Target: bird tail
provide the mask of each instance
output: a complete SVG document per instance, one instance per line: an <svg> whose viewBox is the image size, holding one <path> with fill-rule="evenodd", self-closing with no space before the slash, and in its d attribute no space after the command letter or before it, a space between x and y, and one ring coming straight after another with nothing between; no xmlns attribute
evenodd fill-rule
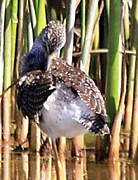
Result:
<svg viewBox="0 0 138 180"><path fill-rule="evenodd" d="M92 118L92 122L93 122L90 128L89 129L90 132L101 135L110 134L110 130L108 125L109 119L109 118L110 117L99 114L94 114L96 115Z"/></svg>

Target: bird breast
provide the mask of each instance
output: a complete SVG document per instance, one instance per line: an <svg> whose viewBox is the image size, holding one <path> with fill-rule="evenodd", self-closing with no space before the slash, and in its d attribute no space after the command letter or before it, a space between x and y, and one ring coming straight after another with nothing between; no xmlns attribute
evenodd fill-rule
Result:
<svg viewBox="0 0 138 180"><path fill-rule="evenodd" d="M46 132L49 136L53 138L57 138L63 136L70 138L71 138L80 134L86 133L87 131L79 122L80 117L81 119L82 113L82 109L86 111L88 110L86 106L81 102L80 98L75 96L71 91L68 87L68 89L63 87L59 86L48 98L46 102L43 104L42 115L42 120L40 123L40 125L44 132Z"/></svg>

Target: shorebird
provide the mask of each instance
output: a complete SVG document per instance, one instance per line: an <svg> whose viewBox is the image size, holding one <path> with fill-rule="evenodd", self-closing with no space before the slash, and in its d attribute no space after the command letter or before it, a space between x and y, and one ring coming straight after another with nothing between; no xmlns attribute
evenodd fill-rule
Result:
<svg viewBox="0 0 138 180"><path fill-rule="evenodd" d="M41 129L52 138L53 145L58 160L55 139L63 136L70 138L88 132L102 135L109 134L109 128L107 124L108 116L106 112L105 103L103 98L99 90L92 79L79 69L72 66L62 59L55 56L49 59L50 54L55 54L64 46L65 40L65 33L64 26L58 21L51 21L45 29L44 28L38 37L37 37L31 50L26 54L25 54L21 60L20 71L20 79L17 85L17 103L19 108L22 112L25 117L29 117L29 119L34 119Z"/></svg>

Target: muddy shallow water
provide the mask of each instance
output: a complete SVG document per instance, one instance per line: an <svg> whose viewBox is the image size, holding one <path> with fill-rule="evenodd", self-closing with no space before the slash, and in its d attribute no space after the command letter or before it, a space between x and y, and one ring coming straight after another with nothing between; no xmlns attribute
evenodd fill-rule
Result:
<svg viewBox="0 0 138 180"><path fill-rule="evenodd" d="M0 180L56 180L55 163L54 158L51 154L46 156L42 156L41 157L39 153L21 152L12 152L9 147L5 147L1 149L0 158ZM138 180L138 164L127 161L122 159L121 161L113 164L110 164L106 162L101 162L97 163L93 160L93 156L87 154L87 158L84 157L80 158L70 158L64 157L67 159L62 158L62 162L65 169L63 177L63 179L70 180L88 180L86 179L93 180Z"/></svg>

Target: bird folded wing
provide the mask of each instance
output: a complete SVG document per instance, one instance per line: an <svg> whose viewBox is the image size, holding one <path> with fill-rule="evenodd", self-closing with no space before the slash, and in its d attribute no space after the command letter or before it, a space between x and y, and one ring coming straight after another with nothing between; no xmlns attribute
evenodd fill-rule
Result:
<svg viewBox="0 0 138 180"><path fill-rule="evenodd" d="M106 115L106 110L104 101L102 96L99 90L92 79L89 77L82 71L78 68L73 67L71 66L65 61L61 59L56 59L58 58L54 59L50 70L55 77L63 81L67 84L71 86L74 90L80 97L83 102L94 112L99 114Z"/></svg>
<svg viewBox="0 0 138 180"><path fill-rule="evenodd" d="M85 104L94 112L98 114L106 115L106 111L104 101L102 96L100 92L96 86L93 80L90 78L83 72L79 69L71 66L61 59L53 59L51 67L48 71L33 71L28 73L22 77L18 83L17 88L17 102L19 107L22 111L24 116L29 116L27 117L33 116L40 112L42 108L43 104L47 99L50 94L56 89L56 85L61 83L66 85L71 88L72 92L78 95Z"/></svg>
<svg viewBox="0 0 138 180"><path fill-rule="evenodd" d="M29 118L33 118L34 116L35 115L39 113L42 108L43 104L51 93L55 90L55 86L53 76L47 72L37 71L32 71L21 77L17 85L17 102L19 109L21 109L24 116L28 116Z"/></svg>

